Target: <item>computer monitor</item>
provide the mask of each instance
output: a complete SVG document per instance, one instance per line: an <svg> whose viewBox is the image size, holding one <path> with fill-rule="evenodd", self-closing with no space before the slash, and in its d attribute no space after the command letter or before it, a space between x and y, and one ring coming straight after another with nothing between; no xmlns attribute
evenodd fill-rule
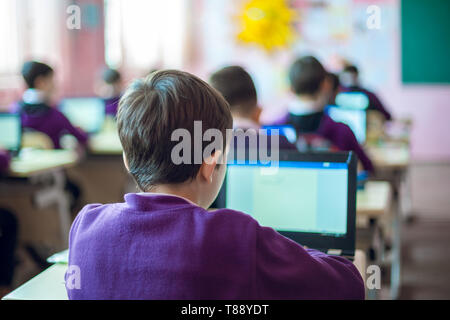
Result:
<svg viewBox="0 0 450 320"><path fill-rule="evenodd" d="M346 108L334 106L330 106L326 108L328 114L334 121L343 123L350 127L354 134L358 142L361 144L365 143L366 137L366 111L359 109Z"/></svg>
<svg viewBox="0 0 450 320"><path fill-rule="evenodd" d="M67 98L62 100L60 106L60 110L69 120L73 125L79 127L88 133L94 133L100 131L105 119L105 106L104 102L101 98L93 97L78 97L74 98Z"/></svg>
<svg viewBox="0 0 450 320"><path fill-rule="evenodd" d="M369 106L369 100L366 94L362 92L359 92L356 91L352 92L341 92L336 95L335 102L337 106L347 108L366 110Z"/></svg>
<svg viewBox="0 0 450 320"><path fill-rule="evenodd" d="M297 133L295 129L292 125L264 125L261 129L266 129L269 136L270 135L277 131L273 131L278 129L278 134L283 135L290 143L295 144L297 140Z"/></svg>
<svg viewBox="0 0 450 320"><path fill-rule="evenodd" d="M0 148L11 152L16 153L20 150L21 144L22 129L21 128L21 119L19 113L0 113Z"/></svg>
<svg viewBox="0 0 450 320"><path fill-rule="evenodd" d="M260 225L271 227L300 244L327 252L331 249L339 250L345 255L351 256L354 252L355 240L356 186L356 159L352 152L324 153L303 153L287 151L280 153L280 157L278 169L274 170L259 162L240 164L236 161L228 164L228 171L217 201L219 207L229 208L249 214L258 221Z"/></svg>

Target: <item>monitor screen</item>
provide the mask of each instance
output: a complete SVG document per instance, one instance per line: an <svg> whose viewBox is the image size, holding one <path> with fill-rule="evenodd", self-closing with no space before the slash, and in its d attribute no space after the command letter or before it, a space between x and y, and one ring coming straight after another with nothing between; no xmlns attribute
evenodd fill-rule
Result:
<svg viewBox="0 0 450 320"><path fill-rule="evenodd" d="M347 234L348 168L347 163L315 162L280 161L278 169L269 168L261 164L229 164L226 180L225 204L228 208L248 213L253 217L263 226L269 226L279 231L294 232L304 232L339 237Z"/></svg>
<svg viewBox="0 0 450 320"><path fill-rule="evenodd" d="M350 127L359 143L362 144L366 141L366 113L364 110L356 109L344 108L333 106L327 107L328 114L334 121L343 123Z"/></svg>
<svg viewBox="0 0 450 320"><path fill-rule="evenodd" d="M68 98L61 101L60 109L73 125L82 129L86 132L91 133L100 131L105 119L105 105L103 100L99 98Z"/></svg>
<svg viewBox="0 0 450 320"><path fill-rule="evenodd" d="M285 136L288 141L293 144L295 144L297 140L297 134L295 128L291 125L266 125L261 128L268 130L267 131L268 135L270 135L276 131L273 130L278 130L278 134Z"/></svg>
<svg viewBox="0 0 450 320"><path fill-rule="evenodd" d="M335 101L336 105L340 107L356 109L365 110L369 107L369 99L368 99L367 95L361 92L355 92L357 91L353 92L344 92L338 93L335 99Z"/></svg>
<svg viewBox="0 0 450 320"><path fill-rule="evenodd" d="M19 114L0 114L0 148L10 151L19 151L21 142L21 120Z"/></svg>

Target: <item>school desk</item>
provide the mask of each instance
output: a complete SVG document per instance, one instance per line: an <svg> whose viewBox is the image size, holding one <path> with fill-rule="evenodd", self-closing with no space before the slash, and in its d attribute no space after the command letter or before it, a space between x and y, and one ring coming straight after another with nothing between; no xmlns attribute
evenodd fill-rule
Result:
<svg viewBox="0 0 450 320"><path fill-rule="evenodd" d="M67 269L67 264L55 264L50 267L1 299L4 300L67 300L68 298L65 286L65 281L64 277Z"/></svg>
<svg viewBox="0 0 450 320"><path fill-rule="evenodd" d="M365 186L364 190L359 190L357 194L357 226L360 231L367 229L369 218L376 223L372 227L370 243L371 248L377 251L375 264L386 262L391 265L390 286L391 299L395 299L399 296L401 263L400 257L401 241L401 217L398 204L399 200L398 197L394 197L393 187L388 181L368 181ZM392 234L392 244L390 261L384 261L384 255L385 231L379 221L388 218ZM359 232L360 236L362 232Z"/></svg>
<svg viewBox="0 0 450 320"><path fill-rule="evenodd" d="M67 268L67 264L59 263L53 265L15 290L4 297L2 300L67 300L68 298L65 286L64 276ZM366 255L360 250L356 250L355 255L354 263L358 270L361 274L365 283L366 275Z"/></svg>
<svg viewBox="0 0 450 320"><path fill-rule="evenodd" d="M8 175L11 177L16 177L27 178L44 173L70 167L75 165L78 159L76 152L71 150L36 150L31 149L27 150L23 150L20 157L16 157L12 159Z"/></svg>
<svg viewBox="0 0 450 320"><path fill-rule="evenodd" d="M357 219L362 218L378 218L382 216L387 213L390 209L392 202L392 188L389 182L385 181L367 181L363 189L357 191Z"/></svg>
<svg viewBox="0 0 450 320"><path fill-rule="evenodd" d="M67 195L64 190L66 180L65 169L74 166L78 160L78 156L75 151L67 150L42 150L24 149L20 156L12 159L9 172L2 182L1 188L4 189L4 194L9 194L4 201L7 205L23 207L26 204L20 203L14 203L18 198L17 194L23 194L22 197L27 197L31 194L34 207L30 208L24 212L17 210L17 214L23 218L21 222L21 227L27 226L28 229L32 229L34 222L27 223L25 216L30 217L30 211L35 214L44 209L45 215L48 209L56 204L57 212L59 218L60 244L55 246L55 248L66 247L71 223L71 218L69 200ZM25 230L21 230L21 235L25 234ZM36 230L35 234L40 234ZM38 217L31 217L35 219Z"/></svg>
<svg viewBox="0 0 450 320"><path fill-rule="evenodd" d="M109 131L100 132L94 135L89 138L88 146L90 154L99 155L122 155L122 146L118 135L116 131L109 130Z"/></svg>
<svg viewBox="0 0 450 320"><path fill-rule="evenodd" d="M406 143L397 142L391 143L388 142L380 144L367 146L367 151L374 164L375 168L378 170L405 170L409 166L410 160L410 156L409 145Z"/></svg>

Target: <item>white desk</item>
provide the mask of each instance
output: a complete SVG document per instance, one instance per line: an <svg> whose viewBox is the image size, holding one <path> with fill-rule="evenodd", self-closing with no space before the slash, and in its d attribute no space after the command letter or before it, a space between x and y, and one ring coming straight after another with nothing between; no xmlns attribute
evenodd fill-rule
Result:
<svg viewBox="0 0 450 320"><path fill-rule="evenodd" d="M2 300L68 300L67 292L66 292L64 275L67 269L67 264L55 264L27 282L12 292L5 296Z"/></svg>
<svg viewBox="0 0 450 320"><path fill-rule="evenodd" d="M72 150L48 150L24 149L20 156L12 159L9 171L6 177L21 182L16 178L26 178L26 184L31 185L38 185L39 189L33 194L33 202L39 209L43 209L55 204L57 205L59 217L61 234L61 246L67 247L68 238L71 222L71 217L69 200L64 190L66 182L66 176L64 170L74 166L78 161L78 154ZM8 192L8 181L7 179L6 190ZM39 182L46 181L41 185ZM19 183L21 187L24 184ZM50 185L47 181L51 181Z"/></svg>

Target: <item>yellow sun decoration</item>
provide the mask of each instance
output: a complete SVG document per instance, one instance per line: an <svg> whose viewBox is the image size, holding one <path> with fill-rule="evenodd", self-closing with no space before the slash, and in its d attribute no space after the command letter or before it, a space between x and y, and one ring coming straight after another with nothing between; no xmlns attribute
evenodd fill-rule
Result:
<svg viewBox="0 0 450 320"><path fill-rule="evenodd" d="M287 0L250 0L245 3L242 13L239 15L240 25L240 31L238 35L239 40L247 44L254 44L262 47L267 51L272 51L277 48L281 48L286 47L293 42L295 36L294 23L297 17L296 11L289 7Z"/></svg>

